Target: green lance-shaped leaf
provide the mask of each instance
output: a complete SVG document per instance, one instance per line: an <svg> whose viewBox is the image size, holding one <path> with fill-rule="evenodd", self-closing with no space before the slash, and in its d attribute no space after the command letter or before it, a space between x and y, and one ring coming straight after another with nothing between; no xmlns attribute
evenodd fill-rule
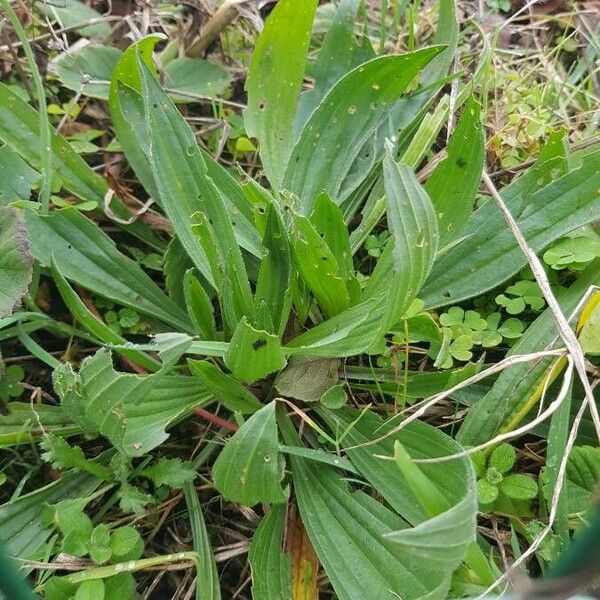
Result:
<svg viewBox="0 0 600 600"><path fill-rule="evenodd" d="M404 92L417 73L442 51L443 47L432 47L403 55L378 57L354 69L335 84L311 115L303 129L290 157L283 183L284 188L296 194L300 199L300 213L308 215L316 198L325 189L336 204L340 205L368 174L372 166L376 164L383 149L383 139L374 140L375 134L389 116L390 107ZM357 169L357 160L362 164Z"/></svg>
<svg viewBox="0 0 600 600"><path fill-rule="evenodd" d="M263 239L263 244L267 251L261 260L255 294L255 306L257 313L261 303L265 304L269 312L274 332L281 337L287 323L291 306L291 296L290 285L292 272L289 241L288 236L277 210L272 205L268 210Z"/></svg>
<svg viewBox="0 0 600 600"><path fill-rule="evenodd" d="M26 211L25 218L33 255L42 266L50 267L53 255L57 266L64 277L95 293L159 319L180 331L190 331L191 327L185 311L173 302L143 270L137 263L120 252L113 241L94 223L78 211L67 209L53 212L50 216L41 216L30 210Z"/></svg>
<svg viewBox="0 0 600 600"><path fill-rule="evenodd" d="M252 383L282 369L287 363L278 337L263 330L255 329L244 316L239 323L233 335L224 358L225 365L230 369L236 378L245 383Z"/></svg>
<svg viewBox="0 0 600 600"><path fill-rule="evenodd" d="M319 324L291 340L285 347L286 354L290 356L316 356L332 358L338 358L355 355L364 352L371 346L379 328L385 307L384 298L381 296L376 298L372 298L355 306Z"/></svg>
<svg viewBox="0 0 600 600"><path fill-rule="evenodd" d="M269 503L282 503L287 499L287 492L280 486L283 473L283 463L278 451L278 437L275 416L275 402L273 401L252 415L231 438L219 455L213 467L213 482L225 499L237 502L246 506L252 506L260 502Z"/></svg>
<svg viewBox="0 0 600 600"><path fill-rule="evenodd" d="M495 202L490 201L473 214L464 231L465 239L439 258L430 274L419 296L430 307L452 304L483 293L505 281L517 272L527 263ZM529 196L526 190L512 197L509 205L520 229L532 249L537 252L549 245L552 241L577 228L600 218L600 173L597 167L600 156L600 145L582 158L582 165L539 189ZM507 202L511 189L501 193ZM553 170L550 164L546 170L551 178ZM533 182L544 179L540 172ZM555 169L561 169L555 158ZM529 179L525 173L522 178Z"/></svg>
<svg viewBox="0 0 600 600"><path fill-rule="evenodd" d="M294 215L290 237L296 267L307 286L313 294L326 317L332 317L346 310L349 306L350 300L346 284L341 275L338 263L326 240L320 236L318 232L309 219L298 215Z"/></svg>
<svg viewBox="0 0 600 600"><path fill-rule="evenodd" d="M289 555L285 554L282 550L285 527L286 506L282 505L270 506L269 511L261 521L253 536L249 551L249 559L252 571L252 594L253 600L288 600L292 597L291 562Z"/></svg>
<svg viewBox="0 0 600 600"><path fill-rule="evenodd" d="M456 564L452 561L444 563L434 551L446 546L447 551L453 548L454 540L447 536L443 526L436 528L430 520L423 523L430 528L428 537L421 533L421 526L411 529L402 518L361 490L351 493L341 475L332 468L292 455L290 458L297 500L303 523L320 560L340 600L356 600L373 597L374 592L382 600L401 597L405 599L444 598L448 590L452 571ZM301 443L288 420L281 424L285 442L289 445ZM475 524L475 506L473 497L469 523L465 525L472 540ZM404 531L414 538L393 539Z"/></svg>
<svg viewBox="0 0 600 600"><path fill-rule="evenodd" d="M201 380L205 388L216 396L220 402L232 411L244 413L251 413L260 409L262 405L258 399L237 380L233 377L224 373L215 365L207 361L201 361L188 359L188 365L191 372Z"/></svg>
<svg viewBox="0 0 600 600"><path fill-rule="evenodd" d="M305 70L306 58L317 1L305 0L299 3L295 0L281 0L268 18L263 31L256 44L247 78L248 106L245 112L245 123L248 134L258 139L260 152L265 171L273 187L278 191L294 143L293 124Z"/></svg>
<svg viewBox="0 0 600 600"><path fill-rule="evenodd" d="M467 102L448 145L447 158L437 166L427 181L424 187L431 199L438 217L438 223L440 235L440 246L445 246L459 237L470 216L481 178L485 154L485 137L480 117L481 106L471 97Z"/></svg>
<svg viewBox="0 0 600 600"><path fill-rule="evenodd" d="M390 242L393 246L391 252L389 265L384 261L381 268L390 267L387 307L383 323L384 328L390 328L401 318L417 295L433 264L438 246L438 226L433 206L430 199L409 167L395 162L389 147L384 160L384 178L387 206L387 220L392 237Z"/></svg>
<svg viewBox="0 0 600 600"><path fill-rule="evenodd" d="M131 46L125 51L113 72L109 100L109 105L112 119L118 139L130 164L149 195L162 207L162 196L158 193L157 180L160 175L152 169L149 153L150 149L150 132L146 123L137 56L141 59L154 76L156 73L152 57L153 47L160 38L156 35L150 35ZM208 173L219 192L231 215L237 215L232 224L239 244L251 253L257 256L261 255L260 239L251 222L251 214L243 193L239 185L230 174L207 154L202 153ZM180 161L188 161L187 157L181 148L174 148ZM201 204L195 204L192 211L204 209ZM186 249L190 254L195 251L188 242ZM173 221L173 210L178 208L176 204L171 209L170 217ZM201 256L196 256L196 260L202 260ZM171 111L175 120L177 115ZM169 197L170 205L174 202Z"/></svg>
<svg viewBox="0 0 600 600"><path fill-rule="evenodd" d="M22 213L13 207L0 207L0 318L10 315L15 307L26 293L32 277L33 259L30 250L30 244Z"/></svg>
<svg viewBox="0 0 600 600"><path fill-rule="evenodd" d="M295 130L299 133L312 112L332 86L351 70L376 56L367 36L363 37L358 44L355 35L355 25L361 4L361 0L342 0L338 5L334 16L329 26L311 73L315 81L314 87L301 95L298 105L298 109L294 124Z"/></svg>

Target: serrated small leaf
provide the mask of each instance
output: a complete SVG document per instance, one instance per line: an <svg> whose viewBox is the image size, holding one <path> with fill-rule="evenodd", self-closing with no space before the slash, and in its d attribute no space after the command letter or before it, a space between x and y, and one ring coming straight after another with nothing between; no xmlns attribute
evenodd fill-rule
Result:
<svg viewBox="0 0 600 600"><path fill-rule="evenodd" d="M182 489L185 483L193 481L197 474L191 467L178 458L173 458L161 457L157 462L141 471L141 474L151 479L155 486L165 485L174 489Z"/></svg>
<svg viewBox="0 0 600 600"><path fill-rule="evenodd" d="M30 244L26 228L21 214L16 208L0 206L0 318L10 315L14 308L25 294L31 281L33 264L33 258L30 251Z"/></svg>
<svg viewBox="0 0 600 600"><path fill-rule="evenodd" d="M111 536L107 524L101 523L95 527L89 539L88 547L90 558L98 565L108 562L111 557L111 551L110 542Z"/></svg>
<svg viewBox="0 0 600 600"><path fill-rule="evenodd" d="M62 437L50 433L45 435L40 444L41 448L45 450L41 457L47 462L51 463L54 468L59 469L69 469L73 468L82 471L86 471L102 479L109 481L112 479L110 470L105 466L86 458L81 448L77 446L70 446L68 442Z"/></svg>
<svg viewBox="0 0 600 600"><path fill-rule="evenodd" d="M498 496L499 491L497 486L491 483L485 479L482 479L477 482L477 486L479 502L485 505L490 504L494 502Z"/></svg>
<svg viewBox="0 0 600 600"><path fill-rule="evenodd" d="M110 548L112 555L113 562L119 562L139 559L142 556L144 545L143 539L137 530L131 526L122 526L113 531L110 537Z"/></svg>
<svg viewBox="0 0 600 600"><path fill-rule="evenodd" d="M516 500L529 500L535 498L538 492L537 482L529 476L522 474L511 474L502 479L499 485L499 487L502 493L511 499Z"/></svg>
<svg viewBox="0 0 600 600"><path fill-rule="evenodd" d="M232 371L236 378L245 383L252 383L282 369L287 363L278 337L263 330L255 329L244 316L240 321L233 335L224 359L225 365Z"/></svg>
<svg viewBox="0 0 600 600"><path fill-rule="evenodd" d="M511 470L515 463L516 459L516 451L510 444L502 443L494 449L490 456L489 462L490 466L493 466L499 473L504 474Z"/></svg>
<svg viewBox="0 0 600 600"><path fill-rule="evenodd" d="M224 498L250 507L260 502L269 503L281 503L287 499L287 494L280 484L283 475L282 464L278 451L278 442L277 425L275 419L275 402L271 402L251 416L232 437L219 455L213 467L213 482Z"/></svg>

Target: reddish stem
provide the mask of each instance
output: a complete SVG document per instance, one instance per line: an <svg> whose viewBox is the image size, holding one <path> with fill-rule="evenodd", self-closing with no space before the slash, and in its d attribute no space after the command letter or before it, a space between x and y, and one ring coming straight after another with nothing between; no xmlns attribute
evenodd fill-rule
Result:
<svg viewBox="0 0 600 600"><path fill-rule="evenodd" d="M236 424L230 421L216 415L200 407L196 407L193 412L198 416L209 422L233 432L236 432L239 428Z"/></svg>

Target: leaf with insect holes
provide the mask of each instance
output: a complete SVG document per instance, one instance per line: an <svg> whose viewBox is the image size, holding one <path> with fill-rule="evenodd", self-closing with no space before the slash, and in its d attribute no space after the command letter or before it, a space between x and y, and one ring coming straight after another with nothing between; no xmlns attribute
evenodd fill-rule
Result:
<svg viewBox="0 0 600 600"><path fill-rule="evenodd" d="M163 371L150 375L138 375L116 372L113 367L111 353L105 348L82 361L78 374L67 364L55 370L53 378L55 388L62 401L63 410L88 433L95 434L100 433L108 438L117 449L129 456L141 456L161 444L168 436L164 429L182 414L209 399L211 395L197 379L178 375L166 375ZM163 370L168 369L169 363L163 363Z"/></svg>
<svg viewBox="0 0 600 600"><path fill-rule="evenodd" d="M480 118L481 106L471 97L466 103L462 114L450 139L447 149L447 158L436 167L428 179L424 187L431 199L437 213L441 248L459 237L470 216L481 178L485 153L485 139L482 122Z"/></svg>
<svg viewBox="0 0 600 600"><path fill-rule="evenodd" d="M225 365L230 369L236 378L245 383L252 383L282 369L287 363L278 337L263 330L255 329L244 316L235 330L224 358Z"/></svg>
<svg viewBox="0 0 600 600"><path fill-rule="evenodd" d="M33 259L30 250L30 242L21 211L11 207L0 207L0 318L10 315L15 307L26 293L32 277Z"/></svg>
<svg viewBox="0 0 600 600"><path fill-rule="evenodd" d="M281 0L276 5L266 22L262 33L256 43L246 81L246 88L248 95L248 105L244 114L245 124L248 135L258 138L261 158L266 173L275 191L279 191L286 165L294 144L293 125L303 80L313 20L317 4L316 0L305 0L299 4L296 0Z"/></svg>
<svg viewBox="0 0 600 600"><path fill-rule="evenodd" d="M239 429L228 442L219 455L213 467L213 479L215 486L225 499L240 503L245 506L253 506L260 502L269 503L279 503L287 501L288 493L280 486L283 475L283 463L278 451L278 437L275 416L275 402L273 401L252 415Z"/></svg>
<svg viewBox="0 0 600 600"><path fill-rule="evenodd" d="M397 56L380 56L353 69L335 84L313 112L304 127L289 159L283 183L284 188L296 194L300 200L299 211L305 215L309 214L316 198L324 189L336 204L340 205L358 186L377 162L383 150L383 138L379 135L374 141L374 136L389 117L390 107L404 92L414 78L444 48L436 46Z"/></svg>

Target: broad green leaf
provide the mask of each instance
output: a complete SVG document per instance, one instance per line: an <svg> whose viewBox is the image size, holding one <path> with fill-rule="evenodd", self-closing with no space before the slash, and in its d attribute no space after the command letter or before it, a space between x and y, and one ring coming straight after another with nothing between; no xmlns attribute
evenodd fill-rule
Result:
<svg viewBox="0 0 600 600"><path fill-rule="evenodd" d="M161 206L162 197L157 188L157 179L161 176L151 167L150 152L150 134L146 121L144 105L141 92L140 70L137 62L140 58L153 73L152 50L157 40L157 36L149 36L128 48L114 70L111 86L109 102L113 123L119 140L131 165L150 196ZM233 177L206 153L201 154L210 177L217 188L231 216L232 222L239 244L257 257L262 255L260 239L251 222L251 214L242 190ZM181 207L181 228L188 228L186 219L197 210L202 210L203 205L195 195L193 205L186 210ZM173 126L181 125L181 118L175 108L168 101ZM177 155L185 164L188 169L187 161L192 159L184 152L187 147L191 147L191 143L177 150ZM186 247L188 253L198 252L190 238ZM171 213L179 207L169 196ZM189 141L190 132L183 126L183 135ZM202 261L201 250L196 260Z"/></svg>
<svg viewBox="0 0 600 600"><path fill-rule="evenodd" d="M475 231L467 226L467 238L441 257L436 263L419 295L429 308L453 303L481 294L505 281L520 270L527 263L497 206L491 200L473 214L472 219L480 225ZM582 166L553 181L529 197L526 203L513 202L511 207L520 229L532 249L537 252L570 231L600 218L600 173L597 168L600 152L598 147L595 152L587 156Z"/></svg>
<svg viewBox="0 0 600 600"><path fill-rule="evenodd" d="M87 474L66 474L57 481L4 504L0 506L0 538L6 546L10 556L28 559L34 558L37 552L46 542L50 538L52 531L42 523L42 513L46 504L52 504L70 498L85 497L92 493L100 484L101 480Z"/></svg>
<svg viewBox="0 0 600 600"><path fill-rule="evenodd" d="M446 536L443 524L438 529L432 519L413 529L407 529L407 523L396 514L362 491L350 492L347 484L333 468L290 456L297 500L302 520L319 558L340 600L357 600L372 597L374 589L381 600L401 597L405 599L444 598L449 586L453 563L441 561L435 551L445 545L447 550L453 547L454 540ZM299 444L298 435L289 428L289 424L283 429L285 442ZM472 540L475 524L475 507L473 499L469 525ZM412 538L399 536L403 532L412 533ZM429 527L429 532L422 531L425 526ZM395 542L391 537L398 536Z"/></svg>
<svg viewBox="0 0 600 600"><path fill-rule="evenodd" d="M204 387L217 397L218 400L230 410L242 413L251 413L259 410L262 406L259 400L236 379L233 377L224 373L213 364L207 361L201 361L188 359L188 365L192 373L200 379Z"/></svg>
<svg viewBox="0 0 600 600"><path fill-rule="evenodd" d="M591 446L578 446L573 449L569 457L567 465L567 483L568 509L571 514L588 510L593 505L594 493L600 481L600 448Z"/></svg>
<svg viewBox="0 0 600 600"><path fill-rule="evenodd" d="M548 358L513 366L504 370L500 375L489 392L470 409L457 437L458 441L465 446L476 445L492 438L505 428L518 416L523 417L534 406L527 406L528 401L534 392L543 388L543 382L554 359ZM559 334L552 314L547 310L540 315L511 349L509 355L525 354L545 349ZM600 284L600 260L596 260L584 271L566 293L559 298L559 303L564 314L570 315L590 286Z"/></svg>
<svg viewBox="0 0 600 600"><path fill-rule="evenodd" d="M376 336L383 315L384 300L381 296L366 301L335 316L319 324L289 341L285 348L286 355L315 356L338 358L359 354L366 351L370 347Z"/></svg>
<svg viewBox="0 0 600 600"><path fill-rule="evenodd" d="M116 529L112 534L110 540L110 545L113 562L117 562L129 560L135 560L139 559L143 552L144 544L140 534L133 526L124 526Z"/></svg>
<svg viewBox="0 0 600 600"><path fill-rule="evenodd" d="M517 473L515 474L511 474L503 478L499 485L499 487L503 494L514 500L530 500L536 497L538 492L538 487L536 481L525 474Z"/></svg>
<svg viewBox="0 0 600 600"><path fill-rule="evenodd" d="M102 296L155 317L182 331L191 331L186 312L168 298L141 268L137 263L120 252L113 241L94 223L78 211L67 209L53 212L51 216L41 216L30 210L26 211L25 219L31 242L32 253L42 266L50 267L53 254L57 267L65 277Z"/></svg>
<svg viewBox="0 0 600 600"><path fill-rule="evenodd" d="M291 154L283 183L284 187L299 197L301 214L309 214L317 195L325 190L339 206L365 177L376 163L383 149L383 139L374 140L374 135L388 118L391 105L400 97L417 74L443 48L433 47L402 55L378 57L354 69L335 84L309 118Z"/></svg>
<svg viewBox="0 0 600 600"><path fill-rule="evenodd" d="M427 181L424 187L431 199L437 214L440 237L440 246L443 247L458 238L470 216L481 178L485 153L485 138L480 116L481 107L472 97L467 102L448 145L447 158L437 166Z"/></svg>
<svg viewBox="0 0 600 600"><path fill-rule="evenodd" d="M183 489L191 526L194 548L198 556L196 563L197 574L196 595L197 600L220 600L221 596L217 569L205 521L197 491L192 482L187 482Z"/></svg>
<svg viewBox="0 0 600 600"><path fill-rule="evenodd" d="M30 242L23 218L22 213L13 207L0 207L0 318L10 315L15 307L26 293L32 278L33 260L30 250Z"/></svg>
<svg viewBox="0 0 600 600"><path fill-rule="evenodd" d="M278 437L275 416L275 402L273 401L253 414L230 439L219 455L213 467L213 479L215 486L225 499L247 506L252 506L260 502L269 503L281 503L286 501L287 494L280 484L283 474L283 463L278 451Z"/></svg>
<svg viewBox="0 0 600 600"><path fill-rule="evenodd" d="M357 66L373 58L375 54L369 41L365 35L358 43L355 37L355 24L360 6L360 0L343 0L337 6L334 17L329 26L312 70L312 75L315 81L313 89L302 94L298 104L298 109L294 124L296 132L299 132L312 112L332 86L348 72Z"/></svg>
<svg viewBox="0 0 600 600"><path fill-rule="evenodd" d="M52 433L57 435L68 436L80 433L81 429L64 413L60 407L46 404L41 404L33 406L29 403L23 402L13 402L5 405L5 411L0 417L0 447L6 447L26 443L41 437L46 433Z"/></svg>
<svg viewBox="0 0 600 600"><path fill-rule="evenodd" d="M176 102L190 102L193 98L190 94L217 98L226 91L231 81L231 75L226 69L219 65L206 60L196 58L180 57L169 62L165 68L165 86L169 91L171 98Z"/></svg>
<svg viewBox="0 0 600 600"><path fill-rule="evenodd" d="M225 364L232 372L237 379L245 383L252 383L282 369L287 363L278 337L263 330L255 329L244 316L239 323L232 337L224 359Z"/></svg>
<svg viewBox="0 0 600 600"><path fill-rule="evenodd" d="M338 263L332 251L308 218L298 215L294 215L290 236L294 259L297 270L316 299L326 318L332 317L349 308L350 300L345 281L342 277Z"/></svg>
<svg viewBox="0 0 600 600"><path fill-rule="evenodd" d="M46 14L46 16L52 20L57 19L61 27L74 28L80 35L88 37L103 38L111 35L111 26L108 21L103 20L100 13L79 0L63 0L55 5L40 4L36 8Z"/></svg>
<svg viewBox="0 0 600 600"><path fill-rule="evenodd" d="M181 415L208 400L211 396L195 378L159 373L144 376L115 372L110 351L103 349L82 361L79 373L75 373L70 366L66 365L54 373L54 386L62 401L63 411L89 434L100 433L107 437L116 448L129 456L141 456L162 443L168 436L164 429Z"/></svg>
<svg viewBox="0 0 600 600"><path fill-rule="evenodd" d="M120 50L115 47L91 44L77 50L65 52L50 64L51 71L56 75L64 87L91 97L108 100L109 84L112 73L122 54Z"/></svg>
<svg viewBox="0 0 600 600"><path fill-rule="evenodd" d="M389 329L401 318L417 295L431 268L438 248L438 226L433 206L430 199L417 180L411 169L395 162L389 148L384 160L384 178L387 206L387 218L393 246L391 251L389 264L384 260L381 267L376 266L375 271L382 268L390 271L387 278L388 299L383 327Z"/></svg>
<svg viewBox="0 0 600 600"><path fill-rule="evenodd" d="M460 451L460 446L450 437L435 427L418 421L413 422L398 432L376 443L354 448L383 436L398 423L394 418L386 422L373 412L346 408L338 411L320 410L332 431L345 432L342 442L343 447L351 448L346 452L351 461L397 513L413 526L426 521L429 516L394 462L381 460L380 456L394 456L394 441L399 441L413 460L449 455ZM450 506L460 514L466 515L466 508L476 496L474 478L468 459L458 460L436 464L418 464L419 469L434 484Z"/></svg>
<svg viewBox="0 0 600 600"><path fill-rule="evenodd" d="M284 370L279 373L274 384L278 392L284 396L307 402L317 402L327 390L336 384L339 378L338 373L340 363L339 359L325 358L309 358L298 356L291 358Z"/></svg>
<svg viewBox="0 0 600 600"><path fill-rule="evenodd" d="M4 206L16 200L29 200L33 183L39 179L40 175L34 170L16 153L7 146L0 147L0 207Z"/></svg>
<svg viewBox="0 0 600 600"><path fill-rule="evenodd" d="M306 0L300 3L295 0L283 0L278 2L265 24L263 31L256 43L246 82L248 97L248 106L244 114L246 129L249 135L258 139L260 153L265 171L274 189L278 192L294 142L293 123L303 79L312 25L317 4L316 0Z"/></svg>
<svg viewBox="0 0 600 600"><path fill-rule="evenodd" d="M290 283L291 279L291 268L290 247L288 237L280 217L275 208L271 206L268 211L263 240L263 244L267 251L266 255L262 258L257 281L255 295L255 305L258 312L259 305L264 302L269 312L274 331L278 335L282 335L288 320L291 303Z"/></svg>
<svg viewBox="0 0 600 600"><path fill-rule="evenodd" d="M252 538L249 551L249 560L252 571L252 594L253 600L289 600L292 596L291 569L291 563L289 555L283 552L283 546L286 511L286 507L282 505L272 506L261 521Z"/></svg>

